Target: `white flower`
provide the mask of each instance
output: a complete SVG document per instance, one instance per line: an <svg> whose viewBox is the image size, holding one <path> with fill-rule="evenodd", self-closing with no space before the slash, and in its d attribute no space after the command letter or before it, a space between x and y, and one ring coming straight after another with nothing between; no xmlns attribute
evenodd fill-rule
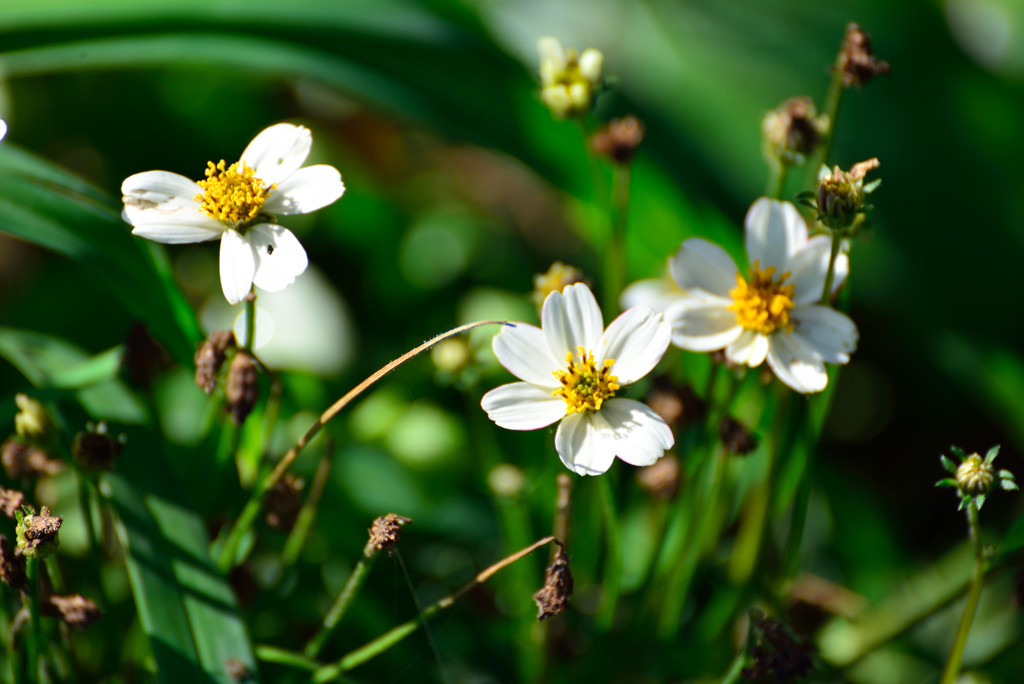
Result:
<svg viewBox="0 0 1024 684"><path fill-rule="evenodd" d="M669 306L675 303L686 295L667 271L662 277L637 281L627 286L620 296L620 306L625 309L635 306L647 306L658 312L664 313ZM670 269L675 257L669 257L669 264Z"/></svg>
<svg viewBox="0 0 1024 684"><path fill-rule="evenodd" d="M540 58L541 99L558 118L582 115L591 109L594 98L603 86L603 53L593 48L585 49L579 56L574 49L565 50L558 39L553 37L544 37L539 39L537 45Z"/></svg>
<svg viewBox="0 0 1024 684"><path fill-rule="evenodd" d="M516 430L540 429L562 419L555 436L556 451L566 467L583 476L607 472L615 457L636 466L654 464L675 442L670 428L654 411L638 401L615 396L617 390L643 377L657 365L670 343L671 329L659 314L644 306L625 311L604 330L602 315L593 294L585 284L576 283L549 295L543 304L541 328L521 323L502 329L493 339L493 348L498 360L521 381L494 388L483 397L482 407L499 427Z"/></svg>
<svg viewBox="0 0 1024 684"><path fill-rule="evenodd" d="M6 136L8 129L7 123L2 119L0 119L0 142Z"/></svg>
<svg viewBox="0 0 1024 684"><path fill-rule="evenodd" d="M799 393L823 391L828 380L823 363L845 364L856 347L859 332L852 320L843 313L819 304L829 261L830 239L823 235L808 239L807 225L792 204L761 198L752 205L745 219L745 244L752 271L748 280L737 269L731 257L717 245L699 238L685 240L671 264L673 279L687 292L664 312L673 329L673 343L686 350L705 352L723 349L729 362L756 367L766 360L777 377ZM848 258L841 252L836 259L833 291L841 285L849 270Z"/></svg>
<svg viewBox="0 0 1024 684"><path fill-rule="evenodd" d="M317 165L301 168L311 149L311 134L307 128L284 123L266 128L250 142L237 163L226 166L223 160L218 164L208 163L205 180L197 182L172 172L152 171L135 174L122 183L124 207L123 218L132 225L134 234L159 242L174 244L198 242L220 238L220 274L223 293L230 304L236 304L246 296L253 285L269 292L281 291L306 269L308 261L305 251L292 232L274 223L273 214L302 214L327 206L339 198L345 189L338 171L330 165Z"/></svg>

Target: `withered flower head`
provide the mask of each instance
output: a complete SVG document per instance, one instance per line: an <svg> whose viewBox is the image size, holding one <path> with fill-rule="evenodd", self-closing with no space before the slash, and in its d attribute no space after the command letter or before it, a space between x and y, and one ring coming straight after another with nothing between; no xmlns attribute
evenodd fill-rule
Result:
<svg viewBox="0 0 1024 684"><path fill-rule="evenodd" d="M783 684L806 677L814 668L813 655L816 649L811 643L795 634L784 622L777 618L767 618L758 611L752 611L751 617L755 643L751 650L751 665L742 670L742 675L746 680L759 681L763 678L773 675L778 684Z"/></svg>
<svg viewBox="0 0 1024 684"><path fill-rule="evenodd" d="M688 384L677 385L665 376L660 376L654 379L653 387L649 394L646 402L664 421L677 430L687 427L703 414L704 408L703 402Z"/></svg>
<svg viewBox="0 0 1024 684"><path fill-rule="evenodd" d="M46 615L60 619L68 625L77 629L83 629L101 618L102 614L95 602L80 595L61 596L51 595L44 601L40 603L41 612Z"/></svg>
<svg viewBox="0 0 1024 684"><path fill-rule="evenodd" d="M86 431L80 432L76 435L72 447L72 454L76 461L85 467L98 470L111 470L124 447L123 441L108 434L106 424L101 422L97 425L88 425Z"/></svg>
<svg viewBox="0 0 1024 684"><path fill-rule="evenodd" d="M25 591L27 584L25 558L17 553L10 543L6 536L0 535L0 580L16 591Z"/></svg>
<svg viewBox="0 0 1024 684"><path fill-rule="evenodd" d="M266 509L265 520L271 528L280 531L288 531L293 527L302 505L301 493L305 484L304 480L289 473L285 473L283 477L264 495L264 505Z"/></svg>
<svg viewBox="0 0 1024 684"><path fill-rule="evenodd" d="M253 676L252 670L243 662L232 657L225 662L225 668L230 679L235 682L246 682L252 680Z"/></svg>
<svg viewBox="0 0 1024 684"><path fill-rule="evenodd" d="M645 130L641 121L635 116L631 115L620 119L614 119L594 134L591 139L591 147L597 154L620 164L626 164L632 159L637 148L644 138Z"/></svg>
<svg viewBox="0 0 1024 684"><path fill-rule="evenodd" d="M379 551L392 549L400 540L402 527L411 522L410 518L390 513L375 519L369 532L370 543Z"/></svg>
<svg viewBox="0 0 1024 684"><path fill-rule="evenodd" d="M568 562L568 556L562 544L556 540L558 548L554 561L546 570L544 585L532 596L538 607L538 620L544 620L550 617L561 614L565 610L568 601L573 591L573 579Z"/></svg>
<svg viewBox="0 0 1024 684"><path fill-rule="evenodd" d="M754 450L757 445L756 437L742 424L730 416L723 416L719 424L719 435L729 454L744 455Z"/></svg>
<svg viewBox="0 0 1024 684"><path fill-rule="evenodd" d="M235 425L242 425L255 405L258 398L259 390L258 373L256 365L251 356L243 352L239 352L235 357L229 369L226 390L227 408Z"/></svg>
<svg viewBox="0 0 1024 684"><path fill-rule="evenodd" d="M0 486L0 512L9 517L14 518L16 513L25 502L25 497L23 493L19 491L11 489L6 489Z"/></svg>
<svg viewBox="0 0 1024 684"><path fill-rule="evenodd" d="M17 513L18 522L16 526L17 542L17 549L19 553L29 558L43 560L54 552L59 544L58 533L62 523L62 517L51 516L48 508L44 506L39 514L31 513L25 514Z"/></svg>
<svg viewBox="0 0 1024 684"><path fill-rule="evenodd" d="M891 73L891 67L887 62L878 60L874 55L870 37L855 23L848 23L837 67L842 72L843 86L848 88L854 85L862 87L876 76Z"/></svg>
<svg viewBox="0 0 1024 684"><path fill-rule="evenodd" d="M228 349L234 348L237 344L232 330L223 330L211 333L194 355L194 362L196 367L195 378L196 385L209 395L216 387L216 379L225 360Z"/></svg>
<svg viewBox="0 0 1024 684"><path fill-rule="evenodd" d="M171 357L160 343L150 335L145 326L137 322L132 325L125 340L122 361L122 367L131 381L136 385L147 391L150 387L155 377L173 365Z"/></svg>
<svg viewBox="0 0 1024 684"><path fill-rule="evenodd" d="M52 459L40 448L23 443L13 437L6 440L0 450L0 459L7 474L11 479L34 478L43 475L52 475L61 471L63 467L63 462Z"/></svg>
<svg viewBox="0 0 1024 684"><path fill-rule="evenodd" d="M637 472L637 481L644 490L653 497L661 499L672 499L678 491L681 479L680 463L678 458L670 452L650 466L639 468Z"/></svg>
<svg viewBox="0 0 1024 684"><path fill-rule="evenodd" d="M777 108L767 113L762 121L762 138L765 155L786 165L800 165L816 149L829 125L828 117L823 115L819 116L813 102L808 96L789 98Z"/></svg>

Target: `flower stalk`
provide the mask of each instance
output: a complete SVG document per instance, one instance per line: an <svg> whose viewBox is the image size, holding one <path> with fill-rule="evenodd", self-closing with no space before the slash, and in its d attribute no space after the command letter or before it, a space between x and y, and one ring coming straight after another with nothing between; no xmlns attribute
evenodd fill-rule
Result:
<svg viewBox="0 0 1024 684"><path fill-rule="evenodd" d="M622 550L616 501L610 478L598 478L601 503L601 511L605 529L606 551L603 594L596 622L598 629L605 631L610 630L613 624L620 591L622 567Z"/></svg>
<svg viewBox="0 0 1024 684"><path fill-rule="evenodd" d="M629 163L614 164L612 191L611 190L612 230L610 243L605 251L604 282L602 286L604 307L606 311L615 311L618 306L618 298L625 286L627 266L626 249L626 238L631 178L631 167Z"/></svg>
<svg viewBox="0 0 1024 684"><path fill-rule="evenodd" d="M42 640L39 601L39 559L34 557L27 557L25 570L28 592L24 598L29 614L29 628L26 635L25 665L26 683L33 684L41 681L40 670L41 662Z"/></svg>
<svg viewBox="0 0 1024 684"><path fill-rule="evenodd" d="M400 365L444 340L483 325L511 325L504 321L487 320L469 323L455 328L432 338L387 364L372 374L339 399L321 415L318 419L281 458L271 472L259 481L234 525L227 534L215 555L218 568L225 573L235 565L239 545L257 517L262 507L263 495L279 481L301 451L319 432L329 422L346 406L368 388Z"/></svg>
<svg viewBox="0 0 1024 684"><path fill-rule="evenodd" d="M303 652L306 658L315 659L322 649L343 617L352 600L356 596L372 565L376 558L378 550L377 544L372 538L364 547L362 554L339 595L325 617L319 630L307 644Z"/></svg>
<svg viewBox="0 0 1024 684"><path fill-rule="evenodd" d="M958 626L953 645L941 677L940 684L953 684L959 675L963 654L978 605L988 566L988 559L981 538L978 507L976 501L972 500L966 505L966 515L968 523L968 531L975 558L975 562L968 590L966 604Z"/></svg>

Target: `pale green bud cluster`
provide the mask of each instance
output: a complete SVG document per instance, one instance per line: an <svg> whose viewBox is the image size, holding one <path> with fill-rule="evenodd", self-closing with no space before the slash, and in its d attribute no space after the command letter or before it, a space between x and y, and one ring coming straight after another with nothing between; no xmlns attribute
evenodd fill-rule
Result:
<svg viewBox="0 0 1024 684"><path fill-rule="evenodd" d="M604 56L599 50L588 48L578 55L574 49L566 50L558 39L551 37L543 37L538 42L538 50L540 57L541 99L557 118L564 118L584 115L592 109L596 95L603 88L603 68Z"/></svg>
<svg viewBox="0 0 1024 684"><path fill-rule="evenodd" d="M20 413L15 415L15 428L18 435L24 439L35 440L44 440L51 431L51 423L44 407L40 402L24 394L16 394L15 401Z"/></svg>
<svg viewBox="0 0 1024 684"><path fill-rule="evenodd" d="M1000 447L996 445L989 450L983 459L977 452L968 455L958 447L950 447L953 452L960 460L959 464L943 455L940 459L944 468L955 477L939 481L935 486L942 487L956 488L961 500L960 507L961 509L973 502L980 509L989 493L993 490L997 482L1002 490L1017 490L1018 486L1012 473L1006 470L995 470L993 463Z"/></svg>

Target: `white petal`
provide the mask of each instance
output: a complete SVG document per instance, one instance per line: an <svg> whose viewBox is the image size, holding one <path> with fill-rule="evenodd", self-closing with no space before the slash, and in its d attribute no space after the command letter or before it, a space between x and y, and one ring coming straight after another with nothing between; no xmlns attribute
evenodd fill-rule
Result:
<svg viewBox="0 0 1024 684"><path fill-rule="evenodd" d="M602 52L594 48L586 48L578 58L578 67L582 76L594 85L600 83L602 76L604 56Z"/></svg>
<svg viewBox="0 0 1024 684"><path fill-rule="evenodd" d="M556 432L555 441L556 451L566 467L580 475L597 475L606 472L615 458L613 434L610 427L599 412L588 411L583 414L574 413L566 416L561 422Z"/></svg>
<svg viewBox="0 0 1024 684"><path fill-rule="evenodd" d="M624 310L641 305L648 306L656 311L663 312L668 306L677 301L684 295L684 291L678 286L672 278L663 277L634 282L625 289L620 297L620 305Z"/></svg>
<svg viewBox="0 0 1024 684"><path fill-rule="evenodd" d="M308 258L301 244L291 231L280 226L269 224L261 224L251 228L246 236L257 258L256 269L251 281L258 287L269 292L279 292L294 282L295 278L306 270L308 263Z"/></svg>
<svg viewBox="0 0 1024 684"><path fill-rule="evenodd" d="M338 170L328 165L315 165L297 170L279 183L275 189L271 190L264 205L266 211L273 214L299 214L311 212L331 204L343 195L345 188Z"/></svg>
<svg viewBox="0 0 1024 684"><path fill-rule="evenodd" d="M604 334L601 344L595 354L595 360L599 366L606 359L614 359L611 374L617 376L619 384L623 386L634 382L647 374L658 364L671 342L672 330L671 326L663 320L662 315L647 307L635 307L623 313L612 322Z"/></svg>
<svg viewBox="0 0 1024 684"><path fill-rule="evenodd" d="M548 36L539 39L537 45L540 61L540 72L542 84L548 86L554 83L559 75L567 67L567 59L561 42L556 38Z"/></svg>
<svg viewBox="0 0 1024 684"><path fill-rule="evenodd" d="M749 330L745 330L738 338L726 348L725 353L728 360L736 364L745 364L751 367L756 367L765 361L769 346L768 336Z"/></svg>
<svg viewBox="0 0 1024 684"><path fill-rule="evenodd" d="M828 379L823 363L812 350L807 349L795 336L777 332L770 337L767 359L768 364L779 379L788 386L801 393L819 392L826 387Z"/></svg>
<svg viewBox="0 0 1024 684"><path fill-rule="evenodd" d="M311 133L307 128L283 123L269 127L258 134L249 144L239 159L256 172L256 176L269 185L282 181L300 168L308 156L311 146Z"/></svg>
<svg viewBox="0 0 1024 684"><path fill-rule="evenodd" d="M856 325L848 316L828 307L815 305L795 308L793 312L794 326L794 335L798 335L806 346L812 349L821 360L829 363L846 364L849 360L849 355L857 348L858 332Z"/></svg>
<svg viewBox="0 0 1024 684"><path fill-rule="evenodd" d="M549 390L524 382L518 382L500 386L486 393L482 399L481 405L491 420L501 427L514 430L531 430L546 427L566 415L566 405L564 400L553 396Z"/></svg>
<svg viewBox="0 0 1024 684"><path fill-rule="evenodd" d="M733 259L720 246L700 238L691 238L683 243L674 258L669 263L671 273L677 284L684 290L699 288L721 297L728 298L729 292L737 286L737 270Z"/></svg>
<svg viewBox="0 0 1024 684"><path fill-rule="evenodd" d="M8 129L8 125L4 120L0 119L0 140L3 140L7 133Z"/></svg>
<svg viewBox="0 0 1024 684"><path fill-rule="evenodd" d="M664 314L666 321L672 326L672 343L686 350L702 352L712 351L724 348L737 339L744 329L737 324L736 313L728 310L726 300L720 300L708 302L697 299L688 299L671 306Z"/></svg>
<svg viewBox="0 0 1024 684"><path fill-rule="evenodd" d="M588 287L580 282L568 286L561 292L552 292L545 300L542 311L542 328L547 339L550 350L555 359L564 359L567 353L576 354L576 348L580 347L593 352L599 344L603 333L603 319L596 300Z"/></svg>
<svg viewBox="0 0 1024 684"><path fill-rule="evenodd" d="M823 235L819 235L810 239L805 246L791 261L787 269L791 274L790 283L794 285L794 303L798 305L814 303L820 301L826 277L831 248L830 237ZM849 259L845 253L841 252L837 256L832 289L834 293L842 284L849 273Z"/></svg>
<svg viewBox="0 0 1024 684"><path fill-rule="evenodd" d="M195 196L202 193L202 189L193 181L181 175L163 171L148 171L131 176L122 183L124 209L121 217L136 227L135 234L160 242L175 244L197 242L219 238L225 227L221 222L201 212Z"/></svg>
<svg viewBox="0 0 1024 684"><path fill-rule="evenodd" d="M515 376L523 380L539 386L554 389L560 385L554 374L554 370L564 370L566 366L564 359L555 359L550 352L545 335L541 329L525 323L518 323L513 326L504 326L493 339L492 348L500 363Z"/></svg>
<svg viewBox="0 0 1024 684"><path fill-rule="evenodd" d="M807 227L802 217L792 204L760 197L750 208L745 219L745 244L750 263L759 262L759 267L763 270L769 267L775 267L778 275L785 270L790 260L807 243Z"/></svg>
<svg viewBox="0 0 1024 684"><path fill-rule="evenodd" d="M225 230L221 239L220 256L220 275L223 293L228 302L234 306L250 292L256 267L256 254L248 240L235 230Z"/></svg>
<svg viewBox="0 0 1024 684"><path fill-rule="evenodd" d="M671 429L659 415L643 403L625 398L614 398L604 403L600 412L612 430L615 456L632 465L643 466L654 464L675 443Z"/></svg>
<svg viewBox="0 0 1024 684"><path fill-rule="evenodd" d="M121 215L123 219L135 226L131 232L135 235L166 244L177 244L203 242L220 238L226 229L225 225L211 219L213 225L205 221L203 215L185 216L180 214L164 216L161 221L153 222L149 221L141 222L126 208Z"/></svg>

